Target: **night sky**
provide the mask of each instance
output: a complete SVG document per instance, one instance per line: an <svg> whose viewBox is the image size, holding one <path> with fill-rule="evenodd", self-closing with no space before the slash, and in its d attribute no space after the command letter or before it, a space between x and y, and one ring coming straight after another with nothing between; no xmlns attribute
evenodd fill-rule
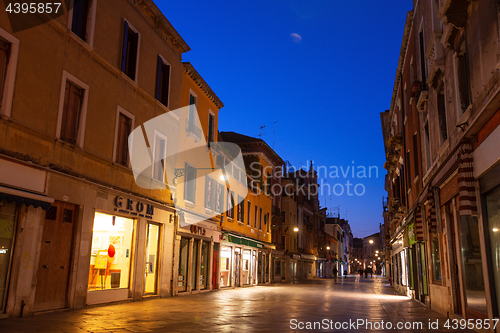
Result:
<svg viewBox="0 0 500 333"><path fill-rule="evenodd" d="M311 158L316 168L321 165L320 182L325 183L319 203L331 212L348 219L355 237L364 237L378 231L382 219L382 197L386 195L384 189L385 159L379 113L389 109L407 12L412 9L412 0L356 1L325 0L259 1L203 1L195 0L169 1L153 0L192 50L184 55L183 61L190 61L226 106L219 113L219 130L236 132L256 137L262 132L262 138L286 161L297 168L308 166Z"/></svg>

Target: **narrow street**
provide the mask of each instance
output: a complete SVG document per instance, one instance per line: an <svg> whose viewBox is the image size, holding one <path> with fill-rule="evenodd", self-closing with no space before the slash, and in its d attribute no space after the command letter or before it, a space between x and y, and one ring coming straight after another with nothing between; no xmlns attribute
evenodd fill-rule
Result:
<svg viewBox="0 0 500 333"><path fill-rule="evenodd" d="M387 279L378 277L367 278L356 276L349 276L339 280L336 285L333 280L313 280L295 284L263 286L225 290L199 294L110 305L67 311L48 313L24 318L8 319L0 321L2 333L11 332L268 332L313 331L351 331L364 332L373 331L424 332L435 332L450 331L442 328L446 321L445 317L404 296L398 295L387 284ZM437 319L439 324L439 329L429 329L429 323L435 323ZM403 329L396 328L399 322ZM314 322L319 322L314 330ZM468 330L455 330L463 333Z"/></svg>

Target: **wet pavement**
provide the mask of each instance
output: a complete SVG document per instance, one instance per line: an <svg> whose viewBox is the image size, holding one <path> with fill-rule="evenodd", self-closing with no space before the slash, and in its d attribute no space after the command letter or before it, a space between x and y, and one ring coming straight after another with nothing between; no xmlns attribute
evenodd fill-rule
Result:
<svg viewBox="0 0 500 333"><path fill-rule="evenodd" d="M451 332L443 327L447 319L434 311L424 308L422 304L396 293L387 283L387 279L378 277L366 278L355 276L349 276L339 280L336 285L333 280L318 279L294 284L283 284L223 290L191 295L101 306L75 310L48 313L29 317L0 320L0 332L165 332L355 332ZM437 320L438 329L434 328ZM465 330L454 330L459 333Z"/></svg>

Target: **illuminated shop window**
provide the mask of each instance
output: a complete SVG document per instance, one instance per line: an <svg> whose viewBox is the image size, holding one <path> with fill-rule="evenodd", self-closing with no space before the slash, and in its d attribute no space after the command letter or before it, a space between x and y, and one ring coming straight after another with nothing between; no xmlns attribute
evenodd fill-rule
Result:
<svg viewBox="0 0 500 333"><path fill-rule="evenodd" d="M129 288L130 262L131 255L134 220L100 213L95 213L90 264L90 270L88 290L96 290L122 288Z"/></svg>

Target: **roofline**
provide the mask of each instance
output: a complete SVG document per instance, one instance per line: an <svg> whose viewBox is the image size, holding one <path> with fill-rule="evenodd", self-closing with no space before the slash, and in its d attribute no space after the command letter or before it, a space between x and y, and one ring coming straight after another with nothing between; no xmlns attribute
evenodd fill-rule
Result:
<svg viewBox="0 0 500 333"><path fill-rule="evenodd" d="M158 19L156 21L156 26L163 24L166 28L171 34L173 38L173 44L179 43L184 52L190 51L192 49L188 45L172 25L152 0L140 0L137 4L144 4L150 8L152 12L156 15Z"/></svg>
<svg viewBox="0 0 500 333"><path fill-rule="evenodd" d="M183 62L184 68L185 70L194 81L202 90L216 105L219 109L223 108L224 104L223 103L202 77L196 70L190 62Z"/></svg>
<svg viewBox="0 0 500 333"><path fill-rule="evenodd" d="M400 53L396 75L394 84L392 97L391 102L390 111L389 115L393 113L396 98L399 87L399 83L401 79L402 71L403 66L406 55L406 51L408 44L409 39L411 30L413 25L413 10L408 12L407 11L407 15L404 30Z"/></svg>

